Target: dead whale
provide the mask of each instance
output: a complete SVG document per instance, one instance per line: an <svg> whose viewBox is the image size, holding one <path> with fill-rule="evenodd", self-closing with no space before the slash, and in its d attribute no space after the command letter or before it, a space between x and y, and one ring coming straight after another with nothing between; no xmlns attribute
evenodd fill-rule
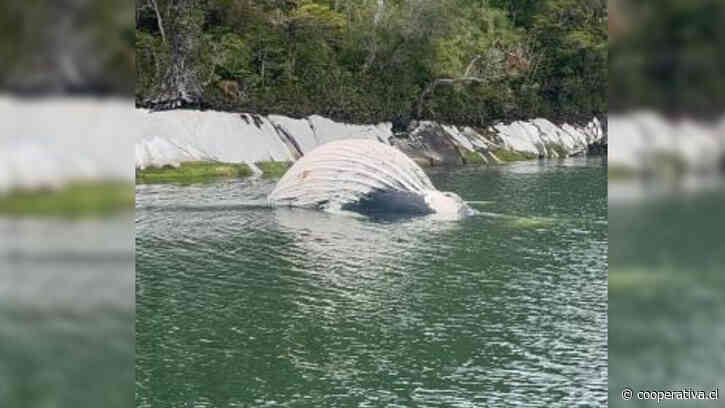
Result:
<svg viewBox="0 0 725 408"><path fill-rule="evenodd" d="M283 176L268 197L269 204L276 206L288 206L319 209L332 211L343 210L367 214L376 213L397 213L418 215L433 214L439 218L456 219L464 217L475 212L455 193L438 191L421 168L404 154L391 146L369 139L348 139L325 144L311 151L296 162Z"/></svg>

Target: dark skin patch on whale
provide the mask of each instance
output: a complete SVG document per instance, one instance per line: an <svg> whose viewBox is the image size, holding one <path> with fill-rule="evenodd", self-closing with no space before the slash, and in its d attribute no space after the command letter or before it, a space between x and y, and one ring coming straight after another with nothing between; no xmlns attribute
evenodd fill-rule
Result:
<svg viewBox="0 0 725 408"><path fill-rule="evenodd" d="M352 211L368 215L383 214L394 214L423 215L430 214L434 212L426 203L423 197L415 193L403 191L387 191L377 190L363 196L360 200L347 204L342 207L343 210Z"/></svg>

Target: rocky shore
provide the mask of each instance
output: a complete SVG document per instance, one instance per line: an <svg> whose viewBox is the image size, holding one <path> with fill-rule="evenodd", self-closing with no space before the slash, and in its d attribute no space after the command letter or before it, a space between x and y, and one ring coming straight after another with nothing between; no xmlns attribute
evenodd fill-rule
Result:
<svg viewBox="0 0 725 408"><path fill-rule="evenodd" d="M468 164L494 165L508 161L581 155L607 140L606 132L597 118L582 126L571 124L555 124L544 119L495 124L486 129L447 125L423 121L394 126L390 122L368 125L345 124L315 115L299 119L278 115L267 116L211 111L179 110L153 113L133 108L131 100L87 97L28 99L0 95L3 116L0 122L0 198L31 191L58 191L71 185L75 190L89 184L94 190L100 182L121 186L135 182L186 182L212 177L281 176L289 164L319 145L335 140L355 138L373 139L396 147L424 166L452 166Z"/></svg>
<svg viewBox="0 0 725 408"><path fill-rule="evenodd" d="M608 155L609 176L617 179L643 176L648 177L675 177L688 174L714 173L725 170L725 118L718 121L698 121L691 119L670 119L652 111L640 111L623 114L613 114L609 116L609 127L612 131L614 148Z"/></svg>
<svg viewBox="0 0 725 408"><path fill-rule="evenodd" d="M150 171L159 173L157 169L166 169L173 179L176 169L185 169L184 163L230 165L246 165L252 174L269 174L263 169L271 167L278 171L285 168L271 163L291 163L319 145L336 140L356 138L371 139L396 147L422 166L456 166L468 164L494 165L510 161L544 158L560 158L591 153L593 146L606 144L606 136L600 121L595 117L586 125L565 124L557 125L545 119L496 124L486 129L445 125L427 121L411 121L402 129L393 130L393 124L389 122L367 125L339 123L317 115L299 119L277 115L266 116L209 111L177 110L153 113L141 110L138 115L142 123L142 132L135 145L136 169L137 181L147 180ZM212 165L208 172L212 176L218 172Z"/></svg>

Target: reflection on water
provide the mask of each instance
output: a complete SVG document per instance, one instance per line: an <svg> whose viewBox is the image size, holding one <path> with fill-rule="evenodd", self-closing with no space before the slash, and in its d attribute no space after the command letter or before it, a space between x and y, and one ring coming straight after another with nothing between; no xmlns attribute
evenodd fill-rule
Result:
<svg viewBox="0 0 725 408"><path fill-rule="evenodd" d="M57 219L16 219L0 218L0 407L126 407L132 404L134 369L134 335L133 258L131 216L127 215L108 219L61 220Z"/></svg>
<svg viewBox="0 0 725 408"><path fill-rule="evenodd" d="M721 317L725 314L725 241L722 237L723 215L725 196L722 180L706 179L697 182L697 188L654 186L622 185L610 186L610 234L611 238L609 291L610 397L610 406L655 406L657 402L623 401L620 394L624 387L640 390L678 390L684 387L709 391L719 386L721 396L725 385L725 326ZM721 406L722 402L701 403L687 400L682 406Z"/></svg>
<svg viewBox="0 0 725 408"><path fill-rule="evenodd" d="M439 172L431 176L437 187L481 203L482 215L455 222L441 222L426 218L371 220L367 218L295 209L257 207L274 185L264 181L228 182L190 186L137 186L136 243L137 347L136 406L379 406L479 406L502 404L537 406L607 405L606 287L607 238L606 171L599 161L578 160Z"/></svg>

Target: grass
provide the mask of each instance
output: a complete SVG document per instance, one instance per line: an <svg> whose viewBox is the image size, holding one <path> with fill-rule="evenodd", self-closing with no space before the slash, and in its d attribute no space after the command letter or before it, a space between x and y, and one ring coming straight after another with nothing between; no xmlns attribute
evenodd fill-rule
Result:
<svg viewBox="0 0 725 408"><path fill-rule="evenodd" d="M278 178L282 177L292 164L291 162L265 161L260 162L256 162L255 164L263 173L263 177L270 178Z"/></svg>
<svg viewBox="0 0 725 408"><path fill-rule="evenodd" d="M120 182L85 182L70 184L57 190L15 191L5 195L0 195L0 214L18 216L32 215L37 216L58 216L75 217L89 215L104 215L120 211L133 209L135 204L135 192L132 184Z"/></svg>
<svg viewBox="0 0 725 408"><path fill-rule="evenodd" d="M538 158L536 154L531 153L505 149L499 149L492 153L503 162L510 162L530 160Z"/></svg>
<svg viewBox="0 0 725 408"><path fill-rule="evenodd" d="M184 184L204 182L220 178L244 178L253 175L252 171L247 165L242 163L238 164L213 162L184 162L179 167L167 166L159 168L136 169L136 183L140 184L163 183L179 183Z"/></svg>

